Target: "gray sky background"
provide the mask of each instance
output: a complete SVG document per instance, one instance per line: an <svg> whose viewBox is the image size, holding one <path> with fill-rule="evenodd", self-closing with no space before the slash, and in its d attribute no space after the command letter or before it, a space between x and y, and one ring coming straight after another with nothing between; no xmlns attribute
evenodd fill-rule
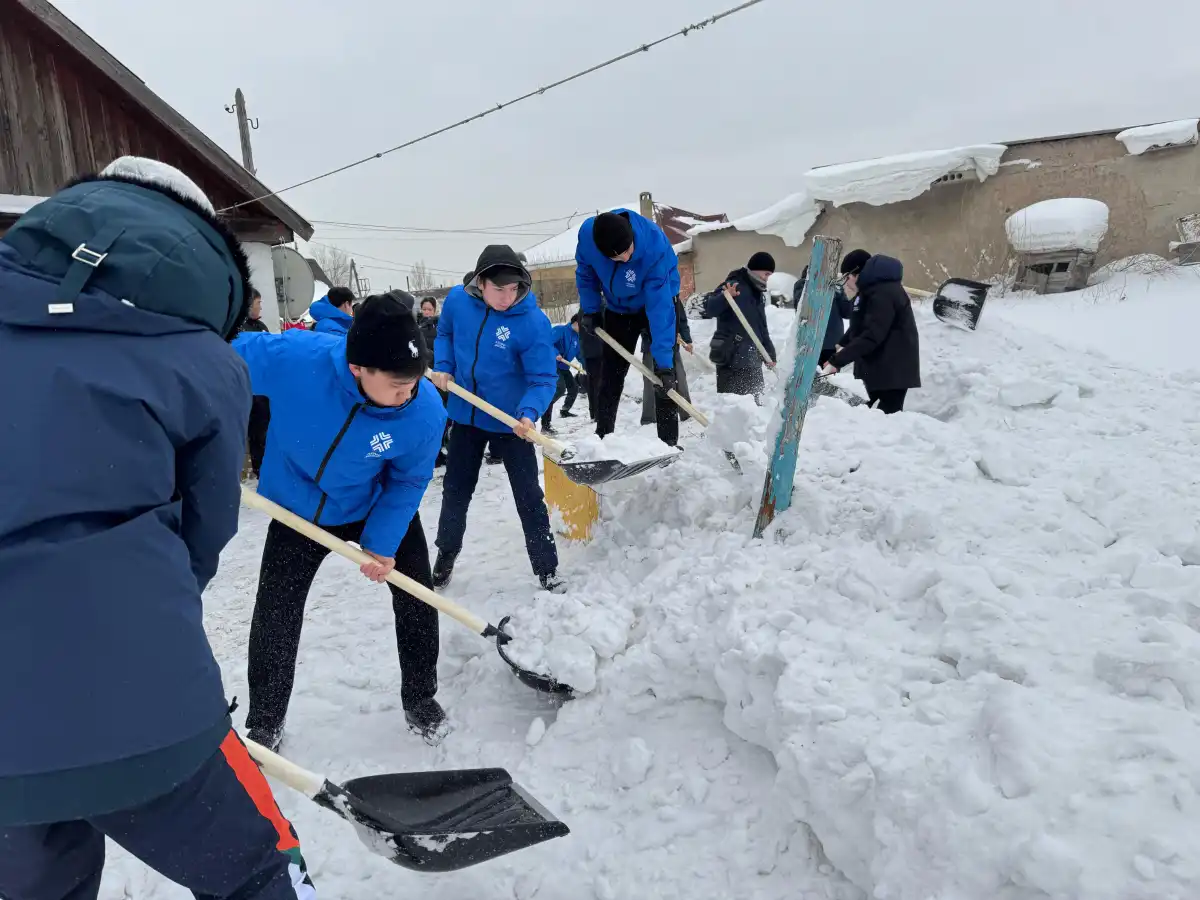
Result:
<svg viewBox="0 0 1200 900"><path fill-rule="evenodd" d="M1145 0L1007 0L1002 4L961 0L847 0L826 4L793 0L768 0L715 25L405 151L282 195L308 219L433 228L473 228L544 219L634 200L647 189L660 201L701 212L751 213L794 191L808 167L903 152L1196 117L1200 4ZM53 0L60 8L178 110L240 160L235 118L223 110L240 86L261 126L252 136L259 177L275 189L358 159L567 75L734 5L735 0L335 0L210 0L148 15L148 0ZM403 286L405 265L421 260L456 281L487 242L508 242L520 250L566 227L566 219L509 236L380 234L318 225L314 239L354 251L374 287Z"/></svg>

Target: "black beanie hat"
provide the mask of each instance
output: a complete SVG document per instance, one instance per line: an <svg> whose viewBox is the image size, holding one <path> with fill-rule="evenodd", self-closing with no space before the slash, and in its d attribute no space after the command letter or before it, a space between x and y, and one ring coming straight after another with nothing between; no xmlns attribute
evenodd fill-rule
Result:
<svg viewBox="0 0 1200 900"><path fill-rule="evenodd" d="M767 271L773 273L776 271L776 264L772 255L764 251L760 251L753 254L747 264L747 269L751 271Z"/></svg>
<svg viewBox="0 0 1200 900"><path fill-rule="evenodd" d="M840 267L840 271L842 275L853 274L858 274L869 260L872 255L863 249L855 249L848 253L843 259Z"/></svg>
<svg viewBox="0 0 1200 900"><path fill-rule="evenodd" d="M593 223L593 242L602 255L610 259L625 252L634 243L634 234L632 225L626 216L611 212L606 212L596 216Z"/></svg>
<svg viewBox="0 0 1200 900"><path fill-rule="evenodd" d="M412 310L412 296L403 291L393 291L386 294L369 296L362 303L346 338L346 354L348 363L367 368L377 369L403 377L420 378L425 372L425 345L420 329Z"/></svg>

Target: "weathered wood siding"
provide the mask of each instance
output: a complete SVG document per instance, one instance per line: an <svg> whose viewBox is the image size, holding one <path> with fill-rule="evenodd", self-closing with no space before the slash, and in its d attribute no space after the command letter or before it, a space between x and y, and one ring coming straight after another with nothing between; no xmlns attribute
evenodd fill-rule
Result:
<svg viewBox="0 0 1200 900"><path fill-rule="evenodd" d="M84 62L75 63L53 36L45 36L38 23L19 9L6 10L0 18L0 193L49 196L75 176L96 171L124 153L148 156L176 166L193 178L218 208L243 201L202 162L182 139L144 112Z"/></svg>

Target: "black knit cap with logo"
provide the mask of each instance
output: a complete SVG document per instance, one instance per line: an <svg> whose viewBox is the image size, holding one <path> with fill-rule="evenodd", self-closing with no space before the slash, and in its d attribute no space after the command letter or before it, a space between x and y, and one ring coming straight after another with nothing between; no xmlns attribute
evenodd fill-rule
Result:
<svg viewBox="0 0 1200 900"><path fill-rule="evenodd" d="M415 299L405 291L392 291L385 294L368 296L360 305L346 339L346 355L348 363L366 368L377 369L404 378L419 378L424 374L426 367L425 342L414 313Z"/></svg>

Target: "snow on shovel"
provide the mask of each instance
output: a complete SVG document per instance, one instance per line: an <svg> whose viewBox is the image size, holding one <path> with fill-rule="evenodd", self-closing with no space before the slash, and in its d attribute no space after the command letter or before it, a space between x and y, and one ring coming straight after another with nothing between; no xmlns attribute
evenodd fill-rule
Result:
<svg viewBox="0 0 1200 900"><path fill-rule="evenodd" d="M592 486L630 477L648 469L666 464L675 458L675 453L629 464L617 459L571 460L578 454L575 449L533 429L528 432L529 439L543 447L572 482L586 486ZM447 385L449 391L499 421L515 429L519 423L515 418L450 380Z"/></svg>
<svg viewBox="0 0 1200 900"><path fill-rule="evenodd" d="M550 676L527 670L513 661L505 651L505 646L513 637L503 629L510 617L503 618L498 627L491 625L457 604L393 569L387 576L387 581L457 621L475 633L487 639L494 638L499 655L523 683L545 693L560 695L572 693L572 688ZM242 500L249 507L256 509L341 556L360 566L375 561L365 553L310 522L242 485Z"/></svg>
<svg viewBox="0 0 1200 900"><path fill-rule="evenodd" d="M352 779L341 785L308 771L248 739L242 739L249 753L260 765L263 771L353 824L360 838L372 851L405 868L425 872L455 871L571 833L568 827L516 784L505 769L473 769L387 774Z"/></svg>

